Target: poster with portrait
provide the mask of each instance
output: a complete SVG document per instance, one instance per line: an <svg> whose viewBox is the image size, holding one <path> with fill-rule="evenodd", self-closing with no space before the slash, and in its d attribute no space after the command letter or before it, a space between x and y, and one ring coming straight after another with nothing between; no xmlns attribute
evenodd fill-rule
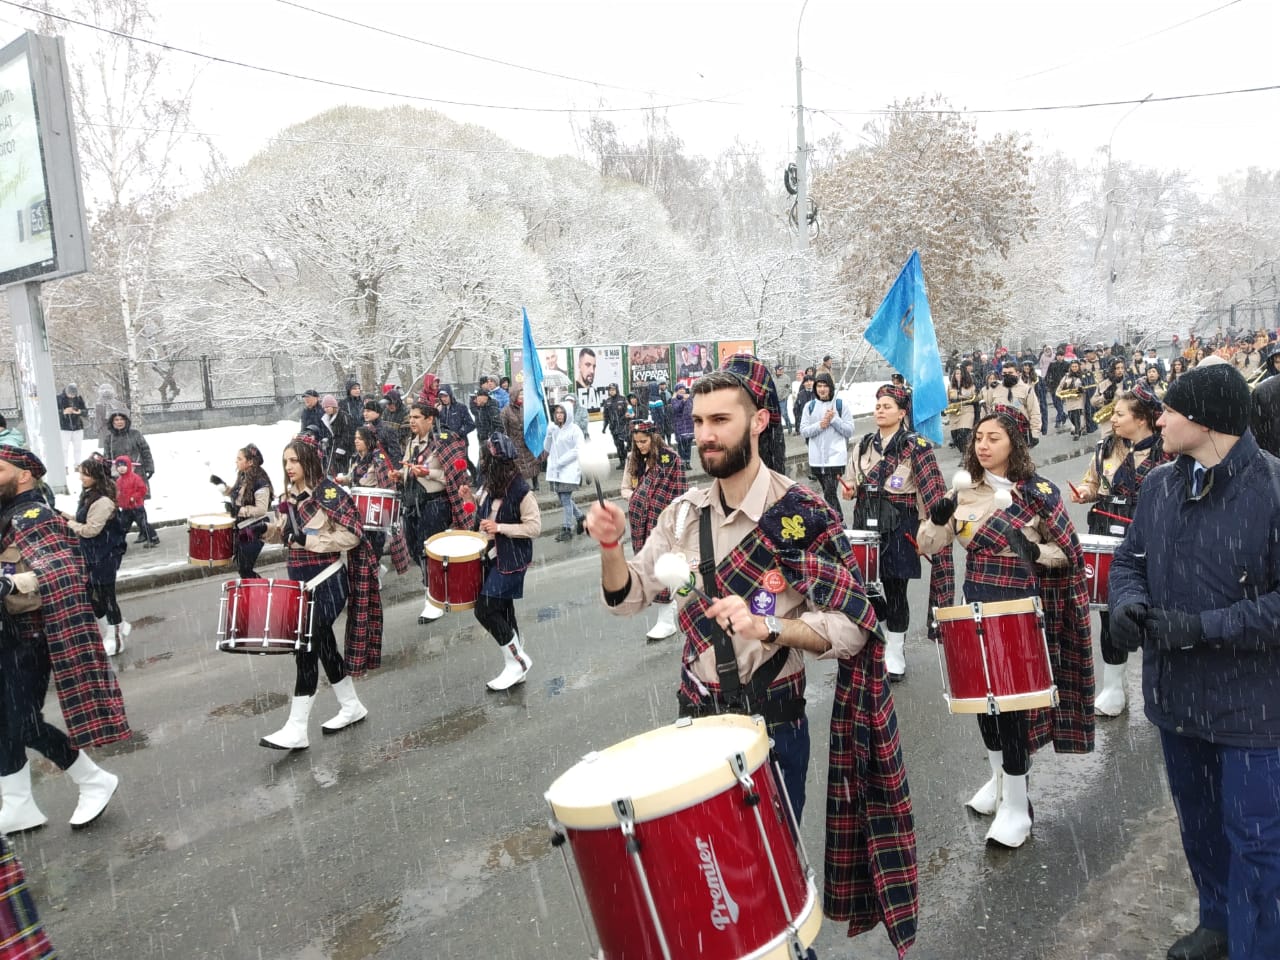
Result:
<svg viewBox="0 0 1280 960"><path fill-rule="evenodd" d="M585 406L593 420L600 419L603 401L608 394L608 387L611 383L618 385L620 391L624 392L624 347L620 345L586 345L572 348L573 368L576 395L580 406Z"/></svg>
<svg viewBox="0 0 1280 960"><path fill-rule="evenodd" d="M671 346L667 344L643 344L628 346L629 392L635 392L638 384L649 384L655 387L662 382L671 382Z"/></svg>
<svg viewBox="0 0 1280 960"><path fill-rule="evenodd" d="M704 374L712 372L716 368L713 353L713 344L709 342L683 342L675 345L674 367L676 383L690 385Z"/></svg>
<svg viewBox="0 0 1280 960"><path fill-rule="evenodd" d="M717 343L717 357L716 364L717 368L722 367L726 359L736 353L744 352L754 354L756 349L754 340L722 340Z"/></svg>
<svg viewBox="0 0 1280 960"><path fill-rule="evenodd" d="M568 396L572 382L568 372L571 347L539 347L538 352L542 362L544 394L550 403L558 402ZM524 385L523 367L523 349L516 348L508 351L509 365L509 372L513 385Z"/></svg>

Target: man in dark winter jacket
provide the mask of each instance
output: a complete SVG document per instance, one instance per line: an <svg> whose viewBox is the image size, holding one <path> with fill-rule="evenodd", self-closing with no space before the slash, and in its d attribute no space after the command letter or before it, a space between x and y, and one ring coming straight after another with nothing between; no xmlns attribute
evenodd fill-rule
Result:
<svg viewBox="0 0 1280 960"><path fill-rule="evenodd" d="M1184 850L1199 897L1199 926L1169 948L1170 960L1261 960L1280 956L1280 668L1280 461L1260 450L1249 428L1250 394L1242 375L1228 364L1194 368L1170 385L1160 421L1165 449L1179 455L1175 462L1154 469L1143 483L1133 522L1114 556L1109 584L1112 637L1120 646L1143 650L1143 688L1147 718L1159 728L1170 791L1179 815Z"/></svg>
<svg viewBox="0 0 1280 960"><path fill-rule="evenodd" d="M472 399L472 407L471 414L478 437L488 437L495 432L502 432L501 413L496 403L491 397L487 389L480 387Z"/></svg>
<svg viewBox="0 0 1280 960"><path fill-rule="evenodd" d="M456 434L465 437L475 430L475 424L466 406L457 402L451 387L442 384L438 392L438 402L439 418L437 426L437 430Z"/></svg>
<svg viewBox="0 0 1280 960"><path fill-rule="evenodd" d="M75 383L68 383L57 399L59 414L59 420L64 458L69 457L65 465L68 470L77 469L82 460L82 444L84 436L84 418L87 413L87 406Z"/></svg>
<svg viewBox="0 0 1280 960"><path fill-rule="evenodd" d="M629 449L629 435L630 427L627 417L628 399L621 395L617 383L611 383L608 387L607 395L602 402L602 413L605 426L614 441L620 467L624 467Z"/></svg>
<svg viewBox="0 0 1280 960"><path fill-rule="evenodd" d="M1252 393L1252 403L1251 428L1259 445L1265 450L1275 456L1280 457L1280 377L1273 377L1259 385Z"/></svg>
<svg viewBox="0 0 1280 960"><path fill-rule="evenodd" d="M364 400L361 385L355 378L347 380L344 396L341 401L341 409L353 428L363 423Z"/></svg>
<svg viewBox="0 0 1280 960"><path fill-rule="evenodd" d="M1056 392L1060 383L1069 370L1070 365L1066 358L1066 352L1065 347L1059 346L1055 352L1054 358L1049 364L1044 378L1046 395L1052 398L1055 413L1054 424L1055 432L1061 432L1067 423L1067 416L1062 400L1057 396ZM1047 424L1047 410L1043 418Z"/></svg>
<svg viewBox="0 0 1280 960"><path fill-rule="evenodd" d="M319 441L324 432L322 428L323 411L320 405L320 396L317 390L309 389L303 393L303 408L300 419L300 433L305 434L309 432Z"/></svg>

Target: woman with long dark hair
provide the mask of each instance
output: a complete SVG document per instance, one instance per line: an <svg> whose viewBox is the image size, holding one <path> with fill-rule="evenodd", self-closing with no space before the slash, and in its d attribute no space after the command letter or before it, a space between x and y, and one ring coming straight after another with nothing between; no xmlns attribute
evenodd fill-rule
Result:
<svg viewBox="0 0 1280 960"><path fill-rule="evenodd" d="M74 519L67 517L68 525L78 538L78 545L84 559L89 582L89 599L103 639L104 649L109 657L119 654L132 627L123 619L116 597L116 579L120 563L127 548L125 532L118 519L116 499L117 493L110 462L97 453L78 465L82 490Z"/></svg>
<svg viewBox="0 0 1280 960"><path fill-rule="evenodd" d="M478 529L490 539L485 555L485 575L475 613L476 619L494 638L503 652L504 666L499 675L486 684L491 691L502 691L524 681L532 663L523 646L515 613L514 600L522 598L525 573L532 559L533 543L541 532L541 513L536 499L518 468L516 448L505 434L495 432L482 444L481 469L486 484L476 493Z"/></svg>
<svg viewBox="0 0 1280 960"><path fill-rule="evenodd" d="M931 555L948 549L958 539L965 551L964 602L983 603L1040 598L1054 679L1060 699L1058 707L978 715L978 722L987 752L992 776L967 803L968 808L985 815L996 814L986 839L1004 846L1019 847L1029 836L1033 820L1026 787L1031 751L1051 741L1058 752L1090 752L1093 747L1093 670L1083 558L1079 543L1056 486L1037 473L1029 452L1030 424L1021 411L999 405L978 422L964 462L972 484L940 499L916 534L921 552Z"/></svg>
<svg viewBox="0 0 1280 960"><path fill-rule="evenodd" d="M353 451L349 474L335 479L351 488L363 486L378 489L394 490L396 486L395 468L377 438L375 431L365 425L356 429L353 440ZM378 558L382 557L386 543L386 533L366 530L364 536Z"/></svg>
<svg viewBox="0 0 1280 960"><path fill-rule="evenodd" d="M243 579L254 579L260 577L254 567L263 547L263 535L274 492L273 485L264 468L264 458L259 448L251 443L237 451L236 462L237 474L233 484L227 485L218 475L212 475L209 480L227 497L228 510L236 521L233 545L239 577ZM259 518L260 522L240 526L242 522Z"/></svg>
<svg viewBox="0 0 1280 960"><path fill-rule="evenodd" d="M950 405L958 405L958 411L950 415L948 419L951 437L951 443L961 454L966 449L976 417L978 399L976 386L972 376L972 363L968 359L954 367L951 373L948 390L948 400Z"/></svg>
<svg viewBox="0 0 1280 960"><path fill-rule="evenodd" d="M295 651L296 676L289 718L281 729L259 740L261 746L281 750L307 749L309 742L307 726L318 685L319 668L322 664L340 706L340 713L322 725L323 734L335 733L363 720L369 713L354 691L353 679L380 665L382 612L377 575L377 560L365 539L354 502L340 486L325 476L317 442L306 434L285 445L282 457L286 486L279 500L277 516L269 524L265 533L267 542L282 542L288 547L287 570L289 579L311 583L311 641L308 649ZM343 654L338 651L333 624L346 607L347 615ZM344 552L348 554L345 568L341 559Z"/></svg>

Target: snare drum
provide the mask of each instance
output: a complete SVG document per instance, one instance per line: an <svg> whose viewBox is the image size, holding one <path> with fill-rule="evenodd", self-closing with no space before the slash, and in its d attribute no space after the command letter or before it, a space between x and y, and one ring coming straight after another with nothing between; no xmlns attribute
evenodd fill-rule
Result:
<svg viewBox="0 0 1280 960"><path fill-rule="evenodd" d="M232 564L234 559L234 520L226 513L191 516L188 522L189 564L211 567L222 567Z"/></svg>
<svg viewBox="0 0 1280 960"><path fill-rule="evenodd" d="M763 720L731 714L676 722L590 754L555 781L545 795L553 813L554 844L570 847L604 958L611 960L657 960L665 956L696 956L709 960L751 957L777 960L802 955L816 937L822 920L814 882L781 781L768 762L769 745Z"/></svg>
<svg viewBox="0 0 1280 960"><path fill-rule="evenodd" d="M472 609L479 599L483 578L481 558L488 542L484 535L470 531L449 530L432 536L425 541L427 591L430 602L446 611Z"/></svg>
<svg viewBox="0 0 1280 960"><path fill-rule="evenodd" d="M400 519L401 503L397 490L356 486L350 490L365 532L389 532Z"/></svg>
<svg viewBox="0 0 1280 960"><path fill-rule="evenodd" d="M884 592L880 579L879 561L880 557L880 536L878 531L845 529L845 534L850 543L854 557L860 571L865 593L879 595Z"/></svg>
<svg viewBox="0 0 1280 960"><path fill-rule="evenodd" d="M223 584L216 649L225 653L287 654L310 649L312 602L304 584L293 580L259 579L233 579Z"/></svg>
<svg viewBox="0 0 1280 960"><path fill-rule="evenodd" d="M951 713L997 713L1057 706L1059 692L1054 684L1040 599L1035 598L934 608L933 620L940 634L940 664L945 657L943 668L944 694Z"/></svg>
<svg viewBox="0 0 1280 960"><path fill-rule="evenodd" d="M1113 554L1123 538L1098 535L1081 535L1079 538L1084 556L1090 610L1106 610L1108 605L1108 580Z"/></svg>

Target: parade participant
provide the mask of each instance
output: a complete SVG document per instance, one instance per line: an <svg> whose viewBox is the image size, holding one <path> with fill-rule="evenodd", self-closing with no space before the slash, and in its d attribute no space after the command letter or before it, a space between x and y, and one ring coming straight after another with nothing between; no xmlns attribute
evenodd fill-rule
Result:
<svg viewBox="0 0 1280 960"><path fill-rule="evenodd" d="M398 484L397 468L393 465L380 445L374 432L365 425L356 430L354 441L354 454L350 467L350 473L334 478L348 488L366 487L393 491ZM381 559L386 548L387 534L382 531L364 528L363 535L377 558Z"/></svg>
<svg viewBox="0 0 1280 960"><path fill-rule="evenodd" d="M63 392L56 398L59 411L59 425L61 434L63 455L68 464L79 464L82 458L81 451L84 435L84 418L87 414L87 404L79 392L76 383L68 383Z"/></svg>
<svg viewBox="0 0 1280 960"><path fill-rule="evenodd" d="M958 540L967 552L963 590L965 603L1006 601L1040 596L1045 620L1044 627L1060 701L1058 707L978 716L978 723L988 755L992 776L966 804L983 815L996 814L986 839L1007 847L1020 847L1031 833L1032 819L1026 784L1031 752L1051 741L1058 752L1090 752L1093 747L1093 672L1087 598L1080 545L1055 485L1036 473L1029 452L1030 425L1020 411L999 406L979 421L964 462L974 485L943 498L920 526L917 538L922 554L934 554ZM1003 490L1012 505L999 510L996 495Z"/></svg>
<svg viewBox="0 0 1280 960"><path fill-rule="evenodd" d="M280 497L277 514L266 527L265 540L287 545L287 577L310 584L311 632L308 648L294 652L296 672L289 717L281 729L260 739L260 746L278 750L300 750L309 747L308 723L318 686L321 664L339 703L339 713L322 724L322 734L333 734L364 720L369 712L355 691L352 679L380 666L383 616L377 573L377 561L363 537L358 513L349 495L332 480L324 476L318 445L307 435L300 435L284 447L282 458L286 486ZM345 607L347 612L343 654L339 653L333 625Z"/></svg>
<svg viewBox="0 0 1280 960"><path fill-rule="evenodd" d="M118 777L98 767L85 752L86 747L102 746L131 736L121 694L103 647L89 598L85 565L67 524L48 506L36 486L47 471L39 458L25 449L0 446L0 592L7 615L0 637L0 833L10 835L42 826L48 821L32 797L31 768L25 755L28 747L37 750L72 778L79 788L79 800L69 823L75 830L86 826L103 813L118 787ZM42 711L51 675L67 732L46 723Z"/></svg>
<svg viewBox="0 0 1280 960"><path fill-rule="evenodd" d="M781 474L781 413L768 369L750 354L738 354L694 384L696 442L703 466L713 478L709 487L691 489L664 510L640 553L628 562L619 547L627 526L621 510L613 503L592 503L586 528L600 544L603 600L615 615L634 615L667 589L654 570L659 559L673 553L703 559L694 574L698 591L680 599L679 623L685 635L677 702L683 717L728 712L763 714L796 817L804 814L810 733L804 707L805 676L803 651L839 662L831 725L824 913L849 924L850 936L882 921L901 952L914 938L917 903L913 824L891 696L883 672L882 642L875 632L875 616L853 571L855 562L836 513L816 494Z"/></svg>
<svg viewBox="0 0 1280 960"><path fill-rule="evenodd" d="M365 401L363 416L364 425L373 431L389 459L394 463L402 462L403 456L403 451L399 436L398 426L386 421L382 418L383 408L379 402L374 400Z"/></svg>
<svg viewBox="0 0 1280 960"><path fill-rule="evenodd" d="M993 388L989 386L984 397L985 409L988 414L999 405L1015 408L1020 411L1030 424L1040 424L1040 412L1034 384L1026 382L1020 374L1019 369L1013 362L1007 362L1002 368L997 385ZM1038 443L1038 436L1033 433L1030 440L1032 446Z"/></svg>
<svg viewBox="0 0 1280 960"><path fill-rule="evenodd" d="M1071 425L1071 439L1075 441L1080 439L1085 433L1084 417L1085 401L1088 394L1087 381L1084 375L1081 363L1077 360L1072 360L1069 364L1067 372L1059 382L1056 395L1066 412Z"/></svg>
<svg viewBox="0 0 1280 960"><path fill-rule="evenodd" d="M1264 382L1280 374L1280 342L1268 344L1260 353L1260 363L1264 371L1259 382Z"/></svg>
<svg viewBox="0 0 1280 960"><path fill-rule="evenodd" d="M1054 425L1055 432L1061 432L1065 427L1068 421L1065 409L1057 393L1057 389L1062 379L1069 370L1069 362L1066 358L1066 346L1059 346L1055 351L1053 360L1049 364L1044 376L1045 394L1051 398L1055 410ZM1042 434L1048 432L1042 429Z"/></svg>
<svg viewBox="0 0 1280 960"><path fill-rule="evenodd" d="M227 499L227 510L237 522L233 544L239 578L244 579L259 579L255 564L263 548L263 537L274 494L273 485L264 468L264 459L259 447L249 444L236 452L236 480L229 486L216 474L210 476L210 481ZM242 521L261 521L241 526Z"/></svg>
<svg viewBox="0 0 1280 960"><path fill-rule="evenodd" d="M1119 395L1112 421L1112 434L1100 440L1078 489L1071 492L1072 502L1096 504L1088 514L1088 532L1093 535L1117 537L1125 534L1143 482L1151 470L1173 458L1164 452L1157 424L1163 406L1145 383L1139 382L1133 389ZM1094 701L1095 712L1110 717L1118 716L1126 707L1125 675L1128 651L1118 647L1112 639L1109 612L1100 612L1100 645L1104 664L1102 682Z"/></svg>
<svg viewBox="0 0 1280 960"><path fill-rule="evenodd" d="M1255 438L1260 447L1275 456L1280 457L1280 378L1273 377L1252 391L1251 406L1251 428Z"/></svg>
<svg viewBox="0 0 1280 960"><path fill-rule="evenodd" d="M1193 368L1169 387L1160 419L1164 446L1178 458L1147 476L1130 530L1114 556L1110 581L1110 606L1114 641L1125 650L1143 649L1143 690L1146 716L1159 729L1170 792L1178 814L1184 850L1199 897L1199 927L1173 944L1166 955L1173 960L1268 960L1280 956L1280 825L1276 800L1280 792L1280 699L1276 687L1280 658L1280 462L1261 451L1248 427L1250 395L1243 377L1229 364Z"/></svg>
<svg viewBox="0 0 1280 960"><path fill-rule="evenodd" d="M1100 383L1105 379L1104 372L1104 362L1099 350L1089 346L1084 352L1084 358L1081 365L1081 372L1086 385L1082 418L1084 429L1082 434L1097 432L1098 426L1092 421L1092 414L1094 410L1094 400Z"/></svg>
<svg viewBox="0 0 1280 960"><path fill-rule="evenodd" d="M82 489L75 517L63 515L69 528L79 539L78 546L88 574L89 599L101 633L104 650L109 657L122 652L125 639L131 631L131 625L123 619L116 597L116 580L120 563L127 548L126 534L117 514L116 487L109 462L96 453L78 466Z"/></svg>
<svg viewBox="0 0 1280 960"><path fill-rule="evenodd" d="M582 533L585 516L573 501L573 494L581 484L582 477L578 460L580 448L584 440L581 429L569 419L563 404L554 404L551 409L552 422L547 432L544 449L547 453L547 478L553 492L557 494L563 510L562 528L555 538L557 542L568 542L573 538L575 527L578 533Z"/></svg>
<svg viewBox="0 0 1280 960"><path fill-rule="evenodd" d="M142 542L144 547L148 549L153 548L159 544L159 538L154 528L149 522L145 503L147 495L146 481L134 471L134 464L128 456L118 456L113 462L113 469L116 476L117 505L125 536L136 522L139 532L136 542Z"/></svg>
<svg viewBox="0 0 1280 960"><path fill-rule="evenodd" d="M952 444L962 455L966 448L976 418L977 392L972 376L970 362L966 361L958 364L951 373L948 390L949 405L958 405L958 411L950 415L949 422Z"/></svg>
<svg viewBox="0 0 1280 960"><path fill-rule="evenodd" d="M605 428L612 437L620 467L627 461L628 445L627 400L620 394L617 383L611 383L608 387L607 395L602 404L602 411Z"/></svg>
<svg viewBox="0 0 1280 960"><path fill-rule="evenodd" d="M403 506L402 514L405 537L413 562L423 570L424 591L426 586L425 541L449 528L462 529L471 527L463 508L462 490L469 482L465 456L466 444L462 437L437 431L438 409L422 403L415 403L410 408L407 420L410 431L410 444L402 463ZM422 625L444 616L444 609L432 603L427 593L418 621Z"/></svg>
<svg viewBox="0 0 1280 960"><path fill-rule="evenodd" d="M1116 358L1107 366L1106 377L1099 384L1091 399L1087 415L1087 426L1099 428L1104 438L1111 433L1111 423L1109 418L1099 424L1093 416L1108 406L1113 406L1119 394L1126 390L1131 381L1126 371L1125 360Z"/></svg>
<svg viewBox="0 0 1280 960"><path fill-rule="evenodd" d="M1159 400L1162 400L1166 391L1166 387L1160 367L1154 364L1147 364L1141 383Z"/></svg>
<svg viewBox="0 0 1280 960"><path fill-rule="evenodd" d="M517 386L511 392L511 402L502 412L503 428L516 451L516 462L522 476L534 492L539 490L538 475L541 469L541 459L531 452L526 443L524 433L524 406L525 400L522 386Z"/></svg>
<svg viewBox="0 0 1280 960"><path fill-rule="evenodd" d="M632 427L632 447L621 485L621 493L627 501L627 516L633 554L639 554L662 511L673 501L688 490L684 460L665 443L649 421L637 421ZM677 601L667 592L656 597L654 602L660 605L657 622L645 633L648 640L660 640L672 636L677 630Z"/></svg>
<svg viewBox="0 0 1280 960"><path fill-rule="evenodd" d="M885 626L885 668L891 682L902 680L906 673L905 635L909 626L908 581L921 577L920 557L914 542L920 515L929 511L945 496L946 488L930 443L908 429L909 399L903 388L887 384L877 390L873 417L878 430L865 435L850 454L842 486L842 497L855 500L852 527L879 533L879 569L884 596L871 598L878 619ZM944 597L930 596L930 606L949 606L953 585ZM953 584L953 567L946 578Z"/></svg>
<svg viewBox="0 0 1280 960"><path fill-rule="evenodd" d="M494 638L503 651L504 669L486 685L490 691L503 691L524 681L533 663L523 647L513 601L522 598L525 573L532 559L533 543L541 532L541 513L536 499L519 470L515 445L503 433L493 433L482 447L481 456L486 485L476 494L478 529L490 539L485 558L485 572L480 597L475 608L476 619ZM463 495L471 495L468 487Z"/></svg>
<svg viewBox="0 0 1280 960"><path fill-rule="evenodd" d="M839 514L841 510L837 488L840 475L845 471L848 455L848 443L854 432L854 420L851 408L846 409L841 398L836 397L834 383L829 374L820 372L815 378L814 397L803 407L800 432L808 447L809 472L820 484L822 493L828 504Z"/></svg>

